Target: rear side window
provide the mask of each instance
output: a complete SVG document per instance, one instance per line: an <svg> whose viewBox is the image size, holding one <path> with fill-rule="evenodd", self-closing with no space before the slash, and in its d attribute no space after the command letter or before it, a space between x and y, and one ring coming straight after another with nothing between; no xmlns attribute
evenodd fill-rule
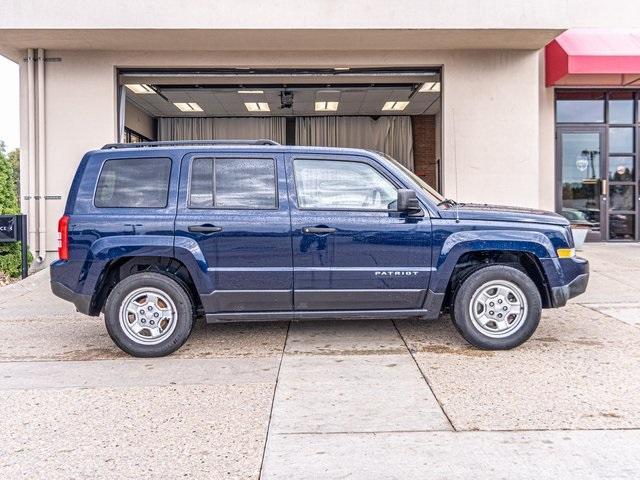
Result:
<svg viewBox="0 0 640 480"><path fill-rule="evenodd" d="M253 158L249 159L235 158L195 158L192 164L190 190L190 208L225 208L248 209L271 209L277 207L275 159L266 158Z"/></svg>
<svg viewBox="0 0 640 480"><path fill-rule="evenodd" d="M167 158L136 158L134 159L117 159L107 160L104 164L97 184L94 201L95 206L99 208L166 208L171 168L171 160Z"/></svg>

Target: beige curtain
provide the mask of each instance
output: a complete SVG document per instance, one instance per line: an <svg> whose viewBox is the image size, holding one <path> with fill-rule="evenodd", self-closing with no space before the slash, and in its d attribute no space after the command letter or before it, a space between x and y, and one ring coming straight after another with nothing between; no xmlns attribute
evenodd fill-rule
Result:
<svg viewBox="0 0 640 480"><path fill-rule="evenodd" d="M185 118L158 118L158 140L225 140L240 139L245 140L268 139L285 144L286 121L284 117L232 118L189 117Z"/></svg>
<svg viewBox="0 0 640 480"><path fill-rule="evenodd" d="M414 170L413 149L413 140L411 120L410 116L382 116L375 119L368 117L351 117L328 116L324 117L296 117L296 145L302 145L364 148L383 152L394 158L409 169Z"/></svg>

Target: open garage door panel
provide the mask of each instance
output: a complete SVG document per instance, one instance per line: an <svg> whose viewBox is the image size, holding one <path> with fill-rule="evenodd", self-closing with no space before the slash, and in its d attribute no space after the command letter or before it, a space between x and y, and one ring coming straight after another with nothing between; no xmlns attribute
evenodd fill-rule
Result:
<svg viewBox="0 0 640 480"><path fill-rule="evenodd" d="M119 113L121 141L161 140L248 139L265 138L284 144L367 148L385 152L407 166L437 188L441 185L440 123L442 81L440 69L340 69L283 69L153 70L123 69L119 71Z"/></svg>

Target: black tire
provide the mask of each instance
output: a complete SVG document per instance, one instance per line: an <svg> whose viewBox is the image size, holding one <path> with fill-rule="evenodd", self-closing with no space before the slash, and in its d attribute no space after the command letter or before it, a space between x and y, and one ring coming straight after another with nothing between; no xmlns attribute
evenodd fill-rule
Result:
<svg viewBox="0 0 640 480"><path fill-rule="evenodd" d="M488 350L504 350L516 347L525 342L535 332L540 320L542 306L539 292L535 284L527 274L520 270L506 265L492 265L477 270L464 279L456 293L451 314L454 325L466 341L476 347ZM516 327L517 315L512 321L514 325L505 327L504 336L499 338L491 335L498 335L498 323L490 321L484 331L473 319L470 310L470 306L475 294L492 282L500 282L500 281L517 286L526 301L526 313ZM491 330L495 326L496 332L484 333L488 330ZM492 310L486 313L492 313L497 316L497 312ZM510 333L509 328L515 329Z"/></svg>
<svg viewBox="0 0 640 480"><path fill-rule="evenodd" d="M194 306L190 296L182 285L171 277L160 273L146 272L132 275L124 279L115 286L107 299L104 311L106 328L110 336L118 347L130 355L138 357L159 357L171 354L183 345L189 337L195 322ZM130 294L141 288L150 288L163 293L174 303L176 315L174 328L172 332L167 331L166 336L160 343L152 344L141 343L131 338L124 329L120 322L120 308Z"/></svg>

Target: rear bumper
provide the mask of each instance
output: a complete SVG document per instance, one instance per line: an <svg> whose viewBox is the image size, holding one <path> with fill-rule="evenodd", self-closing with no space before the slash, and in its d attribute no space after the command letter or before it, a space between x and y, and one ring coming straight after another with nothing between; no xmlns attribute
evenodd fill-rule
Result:
<svg viewBox="0 0 640 480"><path fill-rule="evenodd" d="M59 297L74 304L78 312L88 315L90 315L90 307L92 299L90 295L85 295L75 292L60 282L52 280L51 283L51 289L54 294Z"/></svg>
<svg viewBox="0 0 640 480"><path fill-rule="evenodd" d="M74 304L78 312L85 314L90 315L93 294L82 293L82 285L76 282L80 275L79 272L82 262L76 262L57 260L50 265L50 283L52 292L59 297ZM72 289L70 285L75 287Z"/></svg>
<svg viewBox="0 0 640 480"><path fill-rule="evenodd" d="M579 257L571 259L564 259L560 261L560 265L564 279L566 283L563 285L551 287L551 297L552 307L561 307L565 305L569 299L573 298L585 292L588 284L589 276L589 264L587 260Z"/></svg>

